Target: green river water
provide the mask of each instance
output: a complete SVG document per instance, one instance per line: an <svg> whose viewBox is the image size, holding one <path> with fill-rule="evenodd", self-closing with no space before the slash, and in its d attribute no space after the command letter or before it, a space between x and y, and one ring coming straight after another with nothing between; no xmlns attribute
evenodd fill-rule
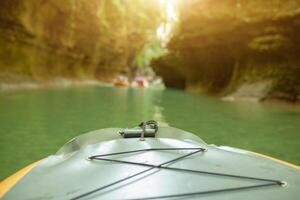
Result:
<svg viewBox="0 0 300 200"><path fill-rule="evenodd" d="M134 89L94 86L92 87L78 87L58 89L43 89L0 93L0 180L8 176L17 170L32 162L43 158L56 152L65 142L78 135L92 130L110 127L133 127L143 120L154 119L160 122L161 126L174 126L195 133L208 143L213 144L231 146L258 152L300 165L300 156L299 152L300 142L300 106L246 102L225 102L215 98L190 94L181 91L168 89L164 90L152 89Z"/></svg>

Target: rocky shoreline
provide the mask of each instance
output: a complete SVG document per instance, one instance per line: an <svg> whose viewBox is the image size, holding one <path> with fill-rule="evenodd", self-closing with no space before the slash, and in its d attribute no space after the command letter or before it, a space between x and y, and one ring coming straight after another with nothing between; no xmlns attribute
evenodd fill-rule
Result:
<svg viewBox="0 0 300 200"><path fill-rule="evenodd" d="M11 82L4 81L0 82L0 92L7 92L25 90L43 89L48 88L64 88L80 86L108 86L112 84L106 82L102 82L98 80L91 80L93 79L87 80L82 80L62 79L53 79L55 80L47 81L21 81L15 82L9 81Z"/></svg>
<svg viewBox="0 0 300 200"><path fill-rule="evenodd" d="M57 78L52 80L42 81L31 80L21 81L6 81L0 80L0 93L12 92L30 90L55 88L85 87L94 86L112 86L112 82L107 82L96 80L90 79L82 80L78 80L62 78ZM270 103L281 104L296 105L300 105L300 94L296 98L288 93L282 93L266 94L260 90L253 91L249 91L249 84L248 86L244 86L239 89L239 92L234 93L223 96L218 97L223 101L236 102L246 102L263 103L265 102ZM199 91L188 90L185 92L199 93Z"/></svg>

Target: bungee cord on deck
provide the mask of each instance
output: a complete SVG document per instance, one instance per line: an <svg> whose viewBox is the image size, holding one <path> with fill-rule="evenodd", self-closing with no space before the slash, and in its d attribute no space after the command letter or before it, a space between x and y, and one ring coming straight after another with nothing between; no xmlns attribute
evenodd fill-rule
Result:
<svg viewBox="0 0 300 200"><path fill-rule="evenodd" d="M185 169L173 167L163 166L165 165L176 162L184 158L191 156L200 152L205 152L208 150L200 147L198 148L155 148L143 149L128 151L105 154L91 156L87 158L90 160L95 160L106 161L124 164L132 165L150 167L147 169L139 172L125 178L123 178L80 195L73 198L70 200L75 200L83 198L117 184L128 180L145 173L153 169L161 169L177 171L199 174L206 174L218 176L222 176L234 178L253 180L268 182L266 183L248 186L228 188L222 189L202 191L199 191L188 193L168 194L159 196L145 197L135 198L131 198L131 200L136 200L145 199L149 200L152 199L171 198L191 196L207 194L235 191L265 187L278 185L279 186L284 186L287 184L284 181L253 177L236 175L205 171L197 170ZM157 151L178 151L180 150L195 150L191 152L184 155L168 161L157 165L135 162L119 160L114 159L104 158L103 157L126 154L142 152Z"/></svg>

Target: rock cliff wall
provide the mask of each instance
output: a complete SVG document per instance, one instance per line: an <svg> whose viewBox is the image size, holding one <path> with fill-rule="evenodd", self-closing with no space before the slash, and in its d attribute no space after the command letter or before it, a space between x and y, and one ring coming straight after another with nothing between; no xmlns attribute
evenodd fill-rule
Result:
<svg viewBox="0 0 300 200"><path fill-rule="evenodd" d="M119 73L128 71L137 52L141 50L150 37L155 32L160 20L160 10L155 1L139 0L48 0L2 0L0 8L0 80L29 79L39 80L50 79L57 77L83 79L110 79L115 75Z"/></svg>
<svg viewBox="0 0 300 200"><path fill-rule="evenodd" d="M155 71L163 77L167 85L194 91L224 96L229 95L233 97L252 97L261 99L270 98L281 98L295 101L300 99L300 2L296 0L289 0L285 1L275 0L262 1L256 0L229 0L225 1L213 0L187 0L182 3L180 14L181 21L177 32L168 45L169 54L153 61Z"/></svg>

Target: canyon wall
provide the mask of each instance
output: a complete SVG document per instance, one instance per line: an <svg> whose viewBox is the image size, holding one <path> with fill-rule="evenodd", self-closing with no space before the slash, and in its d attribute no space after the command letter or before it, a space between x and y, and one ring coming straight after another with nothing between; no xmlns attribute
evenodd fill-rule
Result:
<svg viewBox="0 0 300 200"><path fill-rule="evenodd" d="M161 11L156 1L140 0L48 0L2 0L0 8L0 81L31 80L47 80L59 77L63 78L111 80L116 74L129 72L135 56L153 36L161 19Z"/></svg>
<svg viewBox="0 0 300 200"><path fill-rule="evenodd" d="M182 3L180 11L180 23L177 31L168 45L168 53L152 62L156 72L162 76L167 86L181 88L192 91L233 98L256 98L260 99L273 98L279 98L294 101L300 100L300 2L296 0L288 0L284 1L276 0L261 1L257 0L228 0L224 1L214 0L187 0Z"/></svg>

